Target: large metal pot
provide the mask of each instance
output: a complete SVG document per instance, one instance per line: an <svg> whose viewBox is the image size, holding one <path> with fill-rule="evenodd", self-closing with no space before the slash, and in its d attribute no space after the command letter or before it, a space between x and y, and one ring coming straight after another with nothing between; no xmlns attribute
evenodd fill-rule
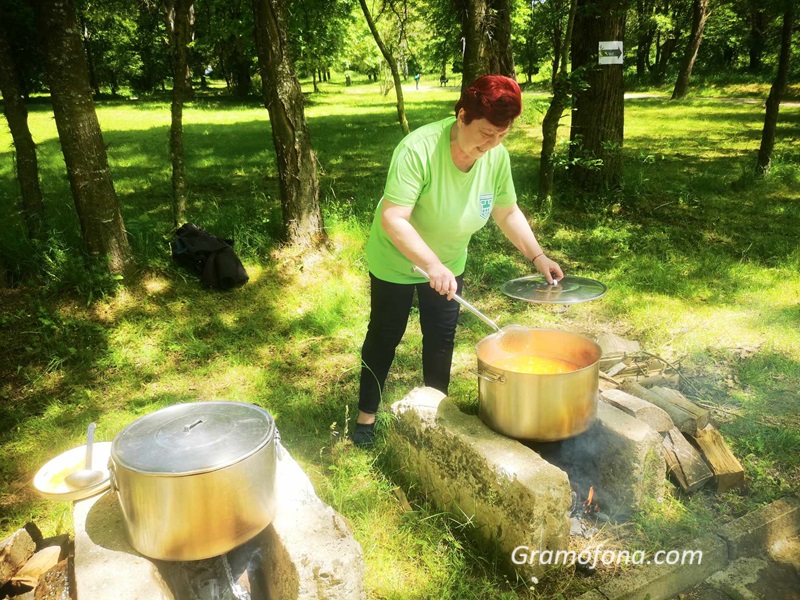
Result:
<svg viewBox="0 0 800 600"><path fill-rule="evenodd" d="M598 396L600 348L595 342L576 334L546 329L528 329L524 331L514 331L514 344L502 343L502 334L493 334L480 341L476 347L478 363L480 418L492 429L511 438L534 441L557 441L583 433L590 427L596 416ZM573 372L554 374L535 374L515 372L493 366L498 360L518 355L530 355L561 359L576 364L579 368Z"/></svg>
<svg viewBox="0 0 800 600"><path fill-rule="evenodd" d="M223 554L251 539L269 525L275 514L276 428L269 412L254 405L234 402L199 402L171 406L142 417L128 426L113 440L109 468L122 511L131 546L143 555L160 560L176 561L199 560Z"/></svg>

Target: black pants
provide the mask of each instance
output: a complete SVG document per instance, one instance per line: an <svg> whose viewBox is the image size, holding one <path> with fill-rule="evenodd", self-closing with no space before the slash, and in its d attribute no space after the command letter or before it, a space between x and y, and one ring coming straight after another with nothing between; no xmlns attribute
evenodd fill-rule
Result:
<svg viewBox="0 0 800 600"><path fill-rule="evenodd" d="M424 384L447 394L449 384L455 333L460 305L433 290L428 283L416 284L399 284L383 281L370 274L371 286L370 320L366 337L362 349L362 368L360 380L359 410L368 413L377 412L387 375L394 358L396 348L405 333L415 290L417 291L423 343L422 359ZM457 276L458 294L462 292L463 276Z"/></svg>

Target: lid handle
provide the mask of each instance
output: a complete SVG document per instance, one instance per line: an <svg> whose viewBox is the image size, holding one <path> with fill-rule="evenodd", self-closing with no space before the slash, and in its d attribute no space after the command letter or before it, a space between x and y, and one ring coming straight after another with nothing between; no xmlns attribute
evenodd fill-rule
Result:
<svg viewBox="0 0 800 600"><path fill-rule="evenodd" d="M185 425L183 430L184 434L186 434L190 433L193 428L203 423L203 419L199 419L197 420L191 424L187 425Z"/></svg>

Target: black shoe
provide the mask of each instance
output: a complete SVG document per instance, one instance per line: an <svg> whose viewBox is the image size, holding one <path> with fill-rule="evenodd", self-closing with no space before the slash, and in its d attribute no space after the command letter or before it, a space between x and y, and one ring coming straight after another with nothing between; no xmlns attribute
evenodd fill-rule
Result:
<svg viewBox="0 0 800 600"><path fill-rule="evenodd" d="M356 424L356 426L352 436L352 440L355 446L361 448L369 448L373 446L375 441L375 423L370 424Z"/></svg>

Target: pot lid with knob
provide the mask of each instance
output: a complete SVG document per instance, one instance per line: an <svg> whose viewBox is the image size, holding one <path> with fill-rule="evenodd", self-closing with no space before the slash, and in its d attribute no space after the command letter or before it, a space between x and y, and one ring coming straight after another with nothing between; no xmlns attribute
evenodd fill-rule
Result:
<svg viewBox="0 0 800 600"><path fill-rule="evenodd" d="M177 404L146 415L133 422L117 435L112 444L111 458L119 466L146 474L177 476L199 474L224 468L245 459L272 441L275 436L275 423L269 412L255 405L228 401L214 401Z"/></svg>

